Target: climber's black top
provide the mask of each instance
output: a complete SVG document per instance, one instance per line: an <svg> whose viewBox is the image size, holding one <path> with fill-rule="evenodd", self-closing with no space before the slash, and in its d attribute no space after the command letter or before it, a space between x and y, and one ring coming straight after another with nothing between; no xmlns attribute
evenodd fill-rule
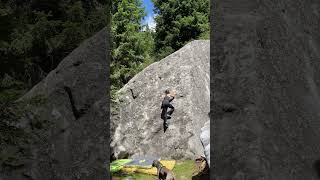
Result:
<svg viewBox="0 0 320 180"><path fill-rule="evenodd" d="M160 107L163 107L165 105L171 104L170 103L174 98L175 97L171 97L166 95L163 100L162 102L162 106Z"/></svg>

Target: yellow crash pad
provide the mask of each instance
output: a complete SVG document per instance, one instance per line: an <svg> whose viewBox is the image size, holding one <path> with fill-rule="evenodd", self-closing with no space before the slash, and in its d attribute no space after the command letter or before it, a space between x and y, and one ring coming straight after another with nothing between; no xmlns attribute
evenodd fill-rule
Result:
<svg viewBox="0 0 320 180"><path fill-rule="evenodd" d="M144 168L132 167L124 167L120 170L123 172L130 173L141 173L153 175L157 175L157 168L153 167L148 169ZM164 166L170 170L172 170L174 168L176 161L174 160L160 160L160 163Z"/></svg>

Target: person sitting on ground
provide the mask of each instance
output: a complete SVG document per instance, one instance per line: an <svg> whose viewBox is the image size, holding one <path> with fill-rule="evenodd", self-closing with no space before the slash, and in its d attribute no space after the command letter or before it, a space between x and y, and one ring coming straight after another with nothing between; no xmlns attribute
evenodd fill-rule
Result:
<svg viewBox="0 0 320 180"><path fill-rule="evenodd" d="M164 121L164 124L167 128L168 126L167 119L170 119L173 112L174 112L174 108L170 102L175 98L175 94L174 90L171 94L170 90L165 90L165 94L163 97L162 95L163 99L161 106L162 111L161 116L161 117ZM170 108L169 112L168 109L168 108Z"/></svg>
<svg viewBox="0 0 320 180"><path fill-rule="evenodd" d="M160 163L160 161L156 160L154 160L152 166L157 168L157 174L159 179L162 180L175 180L175 178L173 172L171 171Z"/></svg>

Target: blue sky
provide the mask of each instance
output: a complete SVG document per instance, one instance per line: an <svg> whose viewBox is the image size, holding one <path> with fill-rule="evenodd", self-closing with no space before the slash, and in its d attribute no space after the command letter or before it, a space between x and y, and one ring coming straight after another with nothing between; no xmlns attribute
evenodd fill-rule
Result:
<svg viewBox="0 0 320 180"><path fill-rule="evenodd" d="M154 6L152 2L152 0L143 0L143 7L145 7L145 11L147 14L147 16L143 19L142 23L143 21L143 24L148 24L150 28L155 28L155 24L156 26L154 19L154 14L153 10Z"/></svg>

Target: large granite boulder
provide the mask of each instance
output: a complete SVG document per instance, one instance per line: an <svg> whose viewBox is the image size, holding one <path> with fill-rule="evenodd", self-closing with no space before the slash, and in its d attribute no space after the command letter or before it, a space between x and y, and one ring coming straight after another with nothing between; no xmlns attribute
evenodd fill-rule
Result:
<svg viewBox="0 0 320 180"><path fill-rule="evenodd" d="M160 61L152 64L139 73L134 77L118 92L120 101L117 108L112 115L111 124L111 138L112 136L111 148L114 154L115 158L120 158L126 155L132 156L145 155L150 155L163 158L184 159L189 158L193 158L204 155L204 148L201 142L200 137L201 129L209 119L209 75L209 41L203 40L197 40L189 43L179 50ZM176 99L172 101L175 111L169 121L169 127L164 133L163 126L163 121L160 116L161 112L161 97L166 89L175 89L177 93Z"/></svg>
<svg viewBox="0 0 320 180"><path fill-rule="evenodd" d="M264 0L235 0L231 1L217 0L212 2L212 12L211 63L211 114L213 130L211 138L214 149L211 164L214 168L211 172L211 178L219 180L225 179L286 180L318 179L315 166L319 168L320 150L320 70L320 33L320 1L316 0L305 1L295 0L280 0L276 1Z"/></svg>
<svg viewBox="0 0 320 180"><path fill-rule="evenodd" d="M13 152L26 159L20 163L18 167L13 168L9 171L6 167L2 166L0 179L4 180L11 179L17 179L21 180L28 179L38 180L47 179L57 179L61 180L80 179L102 179L106 178L105 162L108 156L107 151L109 144L107 133L108 129L107 113L108 109L107 100L107 78L106 45L107 33L105 28L92 37L85 41L59 64L57 68L50 72L47 77L40 82L21 98L16 102L19 104L26 104L28 111L24 113L16 126L25 134L30 136L26 137L26 142L20 142L13 148L18 150Z"/></svg>

